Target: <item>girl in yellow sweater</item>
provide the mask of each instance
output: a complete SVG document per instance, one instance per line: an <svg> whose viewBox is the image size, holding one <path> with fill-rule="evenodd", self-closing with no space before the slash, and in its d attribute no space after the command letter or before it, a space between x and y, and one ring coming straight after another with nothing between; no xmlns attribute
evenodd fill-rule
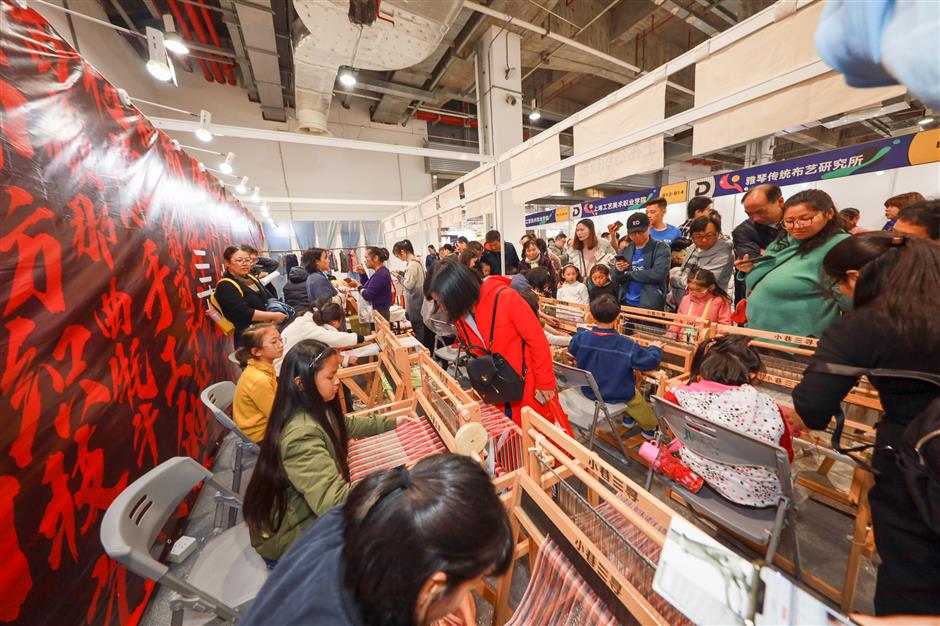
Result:
<svg viewBox="0 0 940 626"><path fill-rule="evenodd" d="M256 324L244 331L241 338L241 347L236 351L235 356L244 369L237 383L233 406L233 418L240 430L254 442L259 443L263 440L273 405L276 389L276 376L273 363L283 355L283 342L275 324Z"/></svg>

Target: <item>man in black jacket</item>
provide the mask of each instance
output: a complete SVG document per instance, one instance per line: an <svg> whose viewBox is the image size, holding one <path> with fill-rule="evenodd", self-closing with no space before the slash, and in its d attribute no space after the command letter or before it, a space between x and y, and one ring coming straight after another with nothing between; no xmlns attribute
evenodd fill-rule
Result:
<svg viewBox="0 0 940 626"><path fill-rule="evenodd" d="M505 274L514 274L518 271L519 259L517 252L513 244L508 242L501 244L501 236L498 230L491 230L486 233L485 239L484 250L481 261L490 265L492 275L498 275L502 274L500 263L501 261L501 246L505 251Z"/></svg>
<svg viewBox="0 0 940 626"><path fill-rule="evenodd" d="M650 238L650 220L645 213L637 211L629 216L626 224L630 243L618 251L611 279L620 286L620 302L624 305L664 311L669 271L671 264L671 253L669 244Z"/></svg>
<svg viewBox="0 0 940 626"><path fill-rule="evenodd" d="M297 311L300 311L307 308L310 304L307 291L306 282L309 273L301 266L295 266L290 269L288 273L288 281L283 288L285 302Z"/></svg>
<svg viewBox="0 0 940 626"><path fill-rule="evenodd" d="M731 231L736 259L740 259L747 255L752 258L762 255L769 244L775 240L779 231L779 224L782 219L784 200L780 187L773 184L763 184L750 189L741 200L748 218ZM743 281L735 281L735 302L745 297L746 286Z"/></svg>

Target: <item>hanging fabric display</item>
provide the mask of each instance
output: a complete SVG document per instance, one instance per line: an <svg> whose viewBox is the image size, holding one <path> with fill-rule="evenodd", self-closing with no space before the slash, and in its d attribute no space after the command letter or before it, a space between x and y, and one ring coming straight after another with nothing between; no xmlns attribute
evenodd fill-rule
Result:
<svg viewBox="0 0 940 626"><path fill-rule="evenodd" d="M383 230L383 222L375 220L370 221L363 221L362 226L365 245L380 245L380 235Z"/></svg>
<svg viewBox="0 0 940 626"><path fill-rule="evenodd" d="M332 220L319 220L314 222L316 230L318 246L325 249L333 248L336 236L337 222Z"/></svg>
<svg viewBox="0 0 940 626"><path fill-rule="evenodd" d="M298 244L301 249L305 249L312 248L317 246L317 237L315 221L293 221L293 228Z"/></svg>

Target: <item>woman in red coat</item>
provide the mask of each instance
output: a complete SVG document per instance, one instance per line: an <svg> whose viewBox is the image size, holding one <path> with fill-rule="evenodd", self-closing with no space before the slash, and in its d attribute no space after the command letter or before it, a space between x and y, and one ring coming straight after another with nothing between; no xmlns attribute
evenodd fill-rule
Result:
<svg viewBox="0 0 940 626"><path fill-rule="evenodd" d="M523 376L525 382L523 399L507 406L507 415L520 425L522 407L529 406L550 420L553 412L547 405L555 396L557 387L549 344L539 321L530 307L515 290L509 287L509 278L495 276L482 281L476 273L461 264L453 262L441 262L435 273L430 286L431 295L441 309L458 330L460 341L468 346L482 346L503 356L515 371ZM493 340L489 342L490 333L494 318Z"/></svg>

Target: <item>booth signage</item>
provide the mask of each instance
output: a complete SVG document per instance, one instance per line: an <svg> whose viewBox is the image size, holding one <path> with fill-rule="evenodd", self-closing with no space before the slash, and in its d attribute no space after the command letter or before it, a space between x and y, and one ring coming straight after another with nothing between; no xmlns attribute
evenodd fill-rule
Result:
<svg viewBox="0 0 940 626"><path fill-rule="evenodd" d="M933 162L940 161L940 128L909 135L881 140L784 161L762 165L695 180L689 182L689 195L721 196L742 193L752 187L768 183L788 185L825 180Z"/></svg>

